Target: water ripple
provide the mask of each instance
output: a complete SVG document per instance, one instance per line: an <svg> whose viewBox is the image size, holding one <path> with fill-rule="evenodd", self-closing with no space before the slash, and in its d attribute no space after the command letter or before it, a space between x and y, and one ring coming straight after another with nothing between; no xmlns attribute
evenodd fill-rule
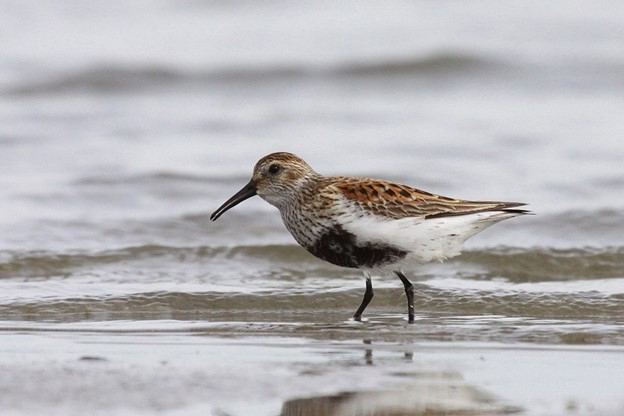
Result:
<svg viewBox="0 0 624 416"><path fill-rule="evenodd" d="M392 77L409 75L413 76L473 70L485 71L502 65L479 57L461 53L448 52L421 57L403 57L396 59L385 59L337 64L333 66L322 67L287 65L249 68L235 67L191 72L164 66L155 66L129 67L116 64L105 64L37 82L33 81L8 88L4 93L17 96L82 92L111 93L129 93L140 90L161 89L165 87L181 86L196 87L219 85L226 83L243 83L290 82L297 80L324 78L361 77Z"/></svg>

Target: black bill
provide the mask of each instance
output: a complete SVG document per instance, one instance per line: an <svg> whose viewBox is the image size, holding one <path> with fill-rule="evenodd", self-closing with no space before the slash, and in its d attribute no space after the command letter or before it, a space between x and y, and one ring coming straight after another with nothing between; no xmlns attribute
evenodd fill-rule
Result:
<svg viewBox="0 0 624 416"><path fill-rule="evenodd" d="M215 211L211 215L209 219L213 221L217 219L224 213L231 208L251 197L256 195L256 185L254 181L250 179L250 182L246 185L238 192L229 199L221 206Z"/></svg>

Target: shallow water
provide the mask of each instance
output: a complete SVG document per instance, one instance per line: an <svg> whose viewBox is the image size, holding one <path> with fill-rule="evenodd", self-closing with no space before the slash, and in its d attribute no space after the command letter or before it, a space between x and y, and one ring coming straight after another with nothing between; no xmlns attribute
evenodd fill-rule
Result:
<svg viewBox="0 0 624 416"><path fill-rule="evenodd" d="M450 2L374 3L345 1L300 3L207 2L72 2L0 3L0 249L0 409L3 415L49 414L312 415L624 415L624 168L624 73L623 8L619 2L527 2L516 9L503 2L463 3ZM209 214L248 181L254 162L268 152L285 150L297 153L323 174L381 177L457 198L527 201L536 214L500 223L470 240L463 255L442 264L431 264L405 272L415 285L416 323L406 323L406 300L400 281L392 276L374 276L375 296L361 323L350 320L365 290L361 273L324 264L294 244L275 210L256 197L210 223Z"/></svg>

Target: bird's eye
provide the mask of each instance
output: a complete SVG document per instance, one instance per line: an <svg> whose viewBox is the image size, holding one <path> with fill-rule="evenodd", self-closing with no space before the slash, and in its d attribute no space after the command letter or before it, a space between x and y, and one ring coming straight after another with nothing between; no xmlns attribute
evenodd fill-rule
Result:
<svg viewBox="0 0 624 416"><path fill-rule="evenodd" d="M272 166L271 164L268 170L270 172L268 173L275 174L280 171L280 166L276 164L272 164Z"/></svg>

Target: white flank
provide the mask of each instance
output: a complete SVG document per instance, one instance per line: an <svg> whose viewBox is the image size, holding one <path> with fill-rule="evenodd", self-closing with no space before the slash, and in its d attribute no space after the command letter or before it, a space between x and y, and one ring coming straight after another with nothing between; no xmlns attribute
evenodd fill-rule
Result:
<svg viewBox="0 0 624 416"><path fill-rule="evenodd" d="M469 214L428 219L417 217L398 219L386 218L380 215L368 214L361 216L343 216L338 219L345 230L357 236L357 244L377 244L394 246L409 253L400 263L380 267L384 269L399 270L403 266L423 264L432 261L442 261L460 254L464 243L467 239L488 227L500 221L520 214L502 211L492 211Z"/></svg>

